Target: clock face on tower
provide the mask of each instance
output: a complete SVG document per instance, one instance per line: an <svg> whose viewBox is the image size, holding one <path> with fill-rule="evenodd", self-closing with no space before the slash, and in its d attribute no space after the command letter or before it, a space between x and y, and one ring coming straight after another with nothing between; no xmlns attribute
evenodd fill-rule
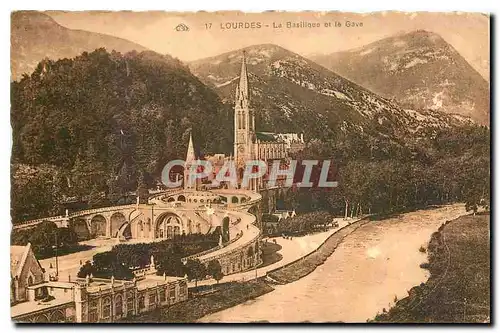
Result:
<svg viewBox="0 0 500 333"><path fill-rule="evenodd" d="M240 153L243 153L245 149L243 145L240 145L238 149Z"/></svg>

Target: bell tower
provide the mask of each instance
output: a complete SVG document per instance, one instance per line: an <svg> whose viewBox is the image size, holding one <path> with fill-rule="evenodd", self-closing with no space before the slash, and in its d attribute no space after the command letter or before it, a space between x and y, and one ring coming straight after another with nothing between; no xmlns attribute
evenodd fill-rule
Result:
<svg viewBox="0 0 500 333"><path fill-rule="evenodd" d="M255 129L255 118L249 107L249 99L248 78L246 64L246 55L244 50L243 52L242 62L239 82L236 88L234 118L234 157L236 169L240 173L242 169L244 170L246 161L254 158L253 150L253 145Z"/></svg>

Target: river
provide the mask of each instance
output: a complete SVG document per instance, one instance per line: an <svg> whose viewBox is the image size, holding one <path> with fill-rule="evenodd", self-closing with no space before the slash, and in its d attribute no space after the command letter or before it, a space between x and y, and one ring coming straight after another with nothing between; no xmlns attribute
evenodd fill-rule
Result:
<svg viewBox="0 0 500 333"><path fill-rule="evenodd" d="M301 322L305 321L316 322L364 322L373 317L384 308L388 309L393 305L395 296L399 299L407 296L408 289L427 280L429 273L418 266L426 260L426 254L419 251L420 246L426 247L432 233L437 230L442 223L465 214L464 204L457 204L430 210L423 210L404 214L384 220L371 222L359 228L345 239L331 256L311 274L293 283L277 286L275 291L239 305L201 318L199 322L249 322L258 321L281 322Z"/></svg>

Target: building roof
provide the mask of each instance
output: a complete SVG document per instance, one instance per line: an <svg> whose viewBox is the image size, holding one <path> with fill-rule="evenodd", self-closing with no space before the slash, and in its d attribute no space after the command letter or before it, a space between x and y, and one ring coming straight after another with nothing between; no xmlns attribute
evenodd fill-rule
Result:
<svg viewBox="0 0 500 333"><path fill-rule="evenodd" d="M278 142L277 138L274 135L274 133L266 132L256 132L255 134L257 139L261 141L262 142Z"/></svg>
<svg viewBox="0 0 500 333"><path fill-rule="evenodd" d="M138 280L136 284L137 288L139 291L154 287L156 286L163 285L174 282L186 279L182 277L169 276L163 277L164 276L151 275L147 275L144 279Z"/></svg>
<svg viewBox="0 0 500 333"><path fill-rule="evenodd" d="M19 316L37 312L42 310L45 311L50 308L54 308L66 304L73 303L71 293L67 293L69 294L65 297L59 297L46 302L40 301L32 301L22 302L15 305L11 306L11 317L14 318Z"/></svg>
<svg viewBox="0 0 500 333"><path fill-rule="evenodd" d="M29 242L26 246L11 246L10 249L10 267L11 277L14 277L20 275L22 268L23 267L29 252L31 245Z"/></svg>

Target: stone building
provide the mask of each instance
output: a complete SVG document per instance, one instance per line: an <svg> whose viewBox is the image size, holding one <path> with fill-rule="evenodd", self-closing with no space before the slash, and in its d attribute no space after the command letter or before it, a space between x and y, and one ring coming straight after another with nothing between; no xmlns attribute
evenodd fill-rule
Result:
<svg viewBox="0 0 500 333"><path fill-rule="evenodd" d="M241 184L247 160L255 160L266 161L269 171L273 162L277 160L284 160L290 157L290 154L300 151L305 147L303 134L289 133L256 132L255 110L251 109L250 104L250 97L248 77L245 56L244 52L239 80L236 90L234 113L234 142L233 155L227 157L223 154L216 154L212 156L206 156L208 161L212 162L214 176L210 177L210 180L214 178L216 174L225 161L234 160L235 165L238 177L238 184ZM184 176L184 180L188 179L189 167L193 161L197 158L194 153L192 138L190 138L185 166ZM262 179L252 179L249 185L251 190L257 191L265 186ZM199 183L188 186L184 183L185 188L199 188Z"/></svg>
<svg viewBox="0 0 500 333"><path fill-rule="evenodd" d="M33 276L33 283L22 287L26 295L23 299L11 304L11 317L14 322L32 322L36 323L53 322L101 323L118 321L123 318L150 311L160 307L168 306L188 299L188 288L187 279L182 277L157 276L154 265L134 272L136 276L132 281L110 279L86 278L68 282L46 281L36 268L41 266L28 245L24 253L28 253L27 258L21 261L21 277Z"/></svg>
<svg viewBox="0 0 500 333"><path fill-rule="evenodd" d="M31 287L43 283L45 279L45 272L36 258L31 247L30 242L25 246L11 246L10 265L11 278L10 295L10 299L11 305L20 302L28 300L30 293L39 292L37 288L29 288ZM40 295L31 295L34 297Z"/></svg>

